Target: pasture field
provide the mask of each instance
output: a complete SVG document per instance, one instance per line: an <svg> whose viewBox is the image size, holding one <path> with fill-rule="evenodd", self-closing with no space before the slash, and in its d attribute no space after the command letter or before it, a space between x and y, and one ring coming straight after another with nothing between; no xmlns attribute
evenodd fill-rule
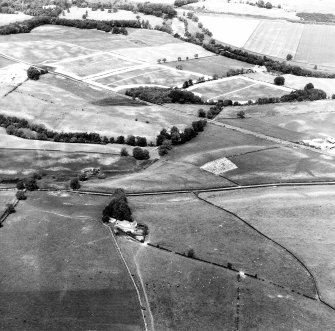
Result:
<svg viewBox="0 0 335 331"><path fill-rule="evenodd" d="M109 144L105 145L99 144L73 143L66 143L49 141L35 140L24 139L19 137L7 134L4 128L0 128L0 149L37 150L51 151L71 153L79 152L86 153L96 153L112 155L119 155L121 148L126 148L130 154L133 147L128 145L116 144ZM150 147L146 148L151 151Z"/></svg>
<svg viewBox="0 0 335 331"><path fill-rule="evenodd" d="M65 181L67 185L70 179L79 175L82 170L90 168L100 168L100 173L108 177L114 177L118 175L124 175L135 172L141 169L145 164L138 163L133 157L122 157L113 155L94 153L69 153L53 151L14 149L16 150L0 149L0 155L3 160L1 163L0 172L1 179L20 178L26 177L35 173L43 173L43 181L39 182L39 186L49 186L50 183L62 185Z"/></svg>
<svg viewBox="0 0 335 331"><path fill-rule="evenodd" d="M276 5L280 4L281 6L289 11L302 12L307 12L314 13L314 12L327 14L335 12L335 4L333 0L273 0L271 4Z"/></svg>
<svg viewBox="0 0 335 331"><path fill-rule="evenodd" d="M307 83L312 83L316 89L321 89L327 93L327 95L331 97L335 92L335 79L323 78L306 77L302 76L297 76L289 74L282 75L285 79L285 86L289 88L296 89L304 89ZM245 74L245 76L256 80L265 82L273 84L274 80L277 75L269 73L248 73L250 74Z"/></svg>
<svg viewBox="0 0 335 331"><path fill-rule="evenodd" d="M178 85L182 85L184 81L191 79L194 80L198 79L200 75L193 74L189 72L180 71L163 66L149 66L151 67L146 67L129 71L114 74L95 81L107 85L111 87L120 87L124 85L158 85L165 86L169 87Z"/></svg>
<svg viewBox="0 0 335 331"><path fill-rule="evenodd" d="M243 190L236 192L208 194L200 194L204 198L237 214L262 232L279 242L300 257L310 270L316 279L322 298L328 303L334 306L335 302L335 276L333 272L335 264L334 223L330 220L334 219L334 205L335 189L331 186L316 186L314 187L252 189L254 190Z"/></svg>
<svg viewBox="0 0 335 331"><path fill-rule="evenodd" d="M247 50L254 52L285 59L288 53L289 54L295 55L305 27L303 24L278 21L262 21L257 27L243 47ZM308 44L309 50L311 47L311 43Z"/></svg>
<svg viewBox="0 0 335 331"><path fill-rule="evenodd" d="M254 117L261 117L286 116L292 116L292 114L299 115L310 113L320 114L323 113L330 113L334 111L334 100L318 100L320 101L306 102L280 103L276 104L257 105L233 107L227 107L223 108L222 112L218 115L217 119L224 118L236 118L237 109L245 112L247 116Z"/></svg>
<svg viewBox="0 0 335 331"><path fill-rule="evenodd" d="M5 67L14 63L14 62L11 61L5 58L1 57L0 58L0 68L1 68Z"/></svg>
<svg viewBox="0 0 335 331"><path fill-rule="evenodd" d="M335 48L334 44L335 34L335 26L331 25L305 25L303 34L296 53L294 60L297 61L311 63L328 67L335 68Z"/></svg>
<svg viewBox="0 0 335 331"><path fill-rule="evenodd" d="M157 64L157 60L165 58L168 62L171 61L176 61L180 56L183 60L187 58L185 57L194 58L197 53L199 58L209 56L213 54L200 46L190 43L181 42L177 43L173 42L168 44L157 46L152 46L136 48L131 48L117 49L112 52L121 55L133 60L138 60L151 63Z"/></svg>
<svg viewBox="0 0 335 331"><path fill-rule="evenodd" d="M213 33L213 38L224 43L237 47L243 47L258 25L260 21L256 19L244 18L240 18L231 16L219 15L213 15L198 14L199 20L203 25Z"/></svg>
<svg viewBox="0 0 335 331"><path fill-rule="evenodd" d="M33 17L22 13L12 14L6 14L0 13L0 26L22 21L32 18Z"/></svg>
<svg viewBox="0 0 335 331"><path fill-rule="evenodd" d="M234 69L234 70L243 68L247 69L253 67L250 64L236 60L221 56L217 56L213 55L205 58L197 59L191 59L187 61L177 62L170 62L165 65L175 68L177 65L181 65L183 68L183 70L187 70L194 71L201 74L205 75L212 76L216 74L220 77L225 76L229 70Z"/></svg>
<svg viewBox="0 0 335 331"><path fill-rule="evenodd" d="M121 58L109 53L101 53L99 54L93 54L86 57L81 58L77 59L71 59L67 61L62 61L52 64L57 67L57 71L73 74L80 77L93 75L106 72L129 67L136 65L139 62L129 61L124 58Z"/></svg>
<svg viewBox="0 0 335 331"><path fill-rule="evenodd" d="M28 81L6 97L0 99L0 113L25 118L38 124L43 124L50 129L58 131L85 132L96 132L107 137L132 134L147 137L149 141L154 140L161 129L175 125L182 128L189 124L190 120L187 116L159 106L147 106L140 103L134 103L125 97L121 97L111 92L107 94L101 90L96 90L82 84L74 83L64 79L59 79L46 75L37 82Z"/></svg>
<svg viewBox="0 0 335 331"><path fill-rule="evenodd" d="M194 249L196 257L223 265L230 263L238 270L242 270L250 274L258 274L258 276L309 295L314 297L316 292L312 279L308 274L291 255L287 254L284 250L247 226L237 218L228 213L202 201L193 194L178 194L170 196L129 197L129 202L134 212L134 217L138 222L147 224L150 230L148 241L155 245L172 250L173 252L186 253L190 248ZM257 250L252 249L257 245ZM281 268L285 264L285 269Z"/></svg>
<svg viewBox="0 0 335 331"><path fill-rule="evenodd" d="M167 157L169 161L180 162L190 164L200 167L206 163L225 157L229 157L266 149L276 147L277 145L263 139L252 136L244 135L235 131L231 130L211 124L208 124L203 135L201 134L188 143L177 148L171 151ZM218 181L220 177L216 177Z"/></svg>
<svg viewBox="0 0 335 331"><path fill-rule="evenodd" d="M2 214L5 209L7 204L12 203L15 197L15 192L13 191L0 191L0 215L2 215Z"/></svg>
<svg viewBox="0 0 335 331"><path fill-rule="evenodd" d="M234 186L234 184L225 178L213 176L213 175L202 170L198 167L190 164L170 161L160 160L149 167L138 173L130 174L125 177L114 178L105 179L104 181L93 179L87 182L84 182L82 186L83 190L96 190L106 192L114 192L114 188L118 187L122 187L128 192L139 192L162 191L171 190L194 189L217 187L227 187Z"/></svg>
<svg viewBox="0 0 335 331"><path fill-rule="evenodd" d="M234 315L236 304L236 275L228 270L218 268L155 249L148 246L140 246L135 243L120 239L121 250L126 257L128 265L133 264L133 273L142 279L155 323L155 330L204 330L208 331L220 329L231 330L234 326Z"/></svg>
<svg viewBox="0 0 335 331"><path fill-rule="evenodd" d="M264 84L260 82L255 82L250 86L244 89L233 91L224 95L227 98L231 99L235 101L245 102L249 100L257 100L258 98L273 97L280 97L284 95L288 94L292 91L288 88L284 88L273 85Z"/></svg>
<svg viewBox="0 0 335 331"><path fill-rule="evenodd" d="M304 139L316 138L315 136L310 134L306 132L299 132L298 130L294 130L294 126L292 124L292 130L289 125L286 127L281 124L277 117L271 118L273 119L269 121L264 117L260 118L246 118L242 120L236 118L230 119L217 119L222 123L226 124L267 135L271 137L287 140L287 141L298 142ZM286 117L283 118L284 122Z"/></svg>
<svg viewBox="0 0 335 331"><path fill-rule="evenodd" d="M271 148L247 154L243 154L235 156L229 158L238 168L225 173L225 177L241 185L246 185L267 183L280 182L312 182L326 180L333 180L335 173L335 166L334 157L313 152L306 150L301 150L284 147L278 148Z"/></svg>
<svg viewBox="0 0 335 331"><path fill-rule="evenodd" d="M122 253L127 256L127 263L134 265L133 272L142 278L151 306L151 310L154 316L156 329L201 330L209 331L223 328L229 330L236 328L236 318L238 318L240 328L247 330L286 330L288 325L291 329L304 330L331 330L334 322L334 316L331 310L318 302L304 297L295 295L287 291L263 282L250 278L241 278L238 282L236 273L172 254L124 240L120 240ZM238 287L240 293L239 300L237 300ZM240 307L238 316L237 307L238 302ZM212 316L209 320L208 316Z"/></svg>
<svg viewBox="0 0 335 331"><path fill-rule="evenodd" d="M81 330L85 329L142 330L144 326L136 293L131 281L106 228L100 222L101 212L109 198L91 197L61 193L29 193L27 200L19 203L14 214L9 216L0 232L1 268L0 304L2 308L2 317L1 328L5 330L16 329Z"/></svg>

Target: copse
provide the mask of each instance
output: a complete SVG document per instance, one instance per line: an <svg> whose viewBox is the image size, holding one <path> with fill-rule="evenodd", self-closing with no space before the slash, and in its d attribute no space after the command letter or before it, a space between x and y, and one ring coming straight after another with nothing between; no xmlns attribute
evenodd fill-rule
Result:
<svg viewBox="0 0 335 331"><path fill-rule="evenodd" d="M38 80L41 74L39 70L36 68L31 66L27 71L27 75L29 79L34 80Z"/></svg>
<svg viewBox="0 0 335 331"><path fill-rule="evenodd" d="M70 180L70 188L73 190L78 190L81 186L78 178L74 178Z"/></svg>
<svg viewBox="0 0 335 331"><path fill-rule="evenodd" d="M20 190L16 192L16 198L19 200L26 200L27 198L24 192L25 191Z"/></svg>
<svg viewBox="0 0 335 331"><path fill-rule="evenodd" d="M133 150L133 157L138 160L146 160L150 158L150 156L149 151L140 147L135 147Z"/></svg>
<svg viewBox="0 0 335 331"><path fill-rule="evenodd" d="M120 189L116 189L112 196L112 198L109 204L104 208L103 212L102 221L106 223L108 222L110 218L113 218L121 221L125 220L130 222L133 221L132 217L132 213L128 205L128 203L126 195L124 191L124 190Z"/></svg>
<svg viewBox="0 0 335 331"><path fill-rule="evenodd" d="M281 76L279 76L274 79L274 84L279 86L283 86L285 83L285 78Z"/></svg>

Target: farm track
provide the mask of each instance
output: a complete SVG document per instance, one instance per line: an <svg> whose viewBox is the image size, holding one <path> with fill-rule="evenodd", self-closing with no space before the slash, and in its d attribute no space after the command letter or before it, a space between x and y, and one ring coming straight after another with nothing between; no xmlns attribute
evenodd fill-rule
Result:
<svg viewBox="0 0 335 331"><path fill-rule="evenodd" d="M110 227L104 224L103 224L108 230L112 239L113 243L117 250L119 255L125 266L127 270L129 276L137 293L138 300L140 305L140 308L145 328L146 331L154 331L152 324L153 324L153 317L150 310L149 303L143 304L142 300L141 299L140 291L132 274L123 256L120 248L112 231ZM144 314L144 310L142 309L146 306L147 306L146 310L150 312L151 318L151 322L150 320L149 324ZM145 291L144 287L143 289L143 293Z"/></svg>
<svg viewBox="0 0 335 331"><path fill-rule="evenodd" d="M217 187L202 189L196 188L192 188L181 190L167 190L145 191L131 192L133 191L126 192L127 196L140 196L163 195L181 194L198 193L204 193L226 191L231 191L248 189L267 188L293 187L314 186L331 186L335 185L335 181L316 181L312 182L279 182L263 184L259 184L245 185ZM108 192L92 190L78 190L62 189L44 188L42 189L38 189L38 191L45 192L61 192L79 194L89 195L106 196L111 196L114 194L112 192Z"/></svg>

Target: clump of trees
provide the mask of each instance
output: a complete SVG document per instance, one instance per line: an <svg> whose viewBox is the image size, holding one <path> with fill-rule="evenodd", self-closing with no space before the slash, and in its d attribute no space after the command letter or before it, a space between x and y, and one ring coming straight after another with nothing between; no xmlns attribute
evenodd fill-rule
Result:
<svg viewBox="0 0 335 331"><path fill-rule="evenodd" d="M150 158L150 155L148 150L140 147L135 147L133 150L133 157L138 160L146 160Z"/></svg>
<svg viewBox="0 0 335 331"><path fill-rule="evenodd" d="M279 86L283 86L285 83L285 78L281 76L279 76L274 79L274 84Z"/></svg>
<svg viewBox="0 0 335 331"><path fill-rule="evenodd" d="M175 0L174 5L176 7L182 7L182 6L194 3L196 3L200 0Z"/></svg>
<svg viewBox="0 0 335 331"><path fill-rule="evenodd" d="M71 179L69 184L71 189L73 190L77 190L80 189L81 185L80 184L79 178L75 178Z"/></svg>
<svg viewBox="0 0 335 331"><path fill-rule="evenodd" d="M296 14L296 15L305 21L312 22L318 22L331 23L335 22L335 14L311 13L300 12Z"/></svg>
<svg viewBox="0 0 335 331"><path fill-rule="evenodd" d="M191 127L186 127L183 131L179 130L175 125L168 132L166 129L162 129L160 133L156 136L156 145L159 146L158 151L160 156L164 156L164 155L168 154L169 150L171 150L174 145L180 145L185 143L191 140L196 137L198 133L202 132L207 124L207 120L201 119L203 120L193 121Z"/></svg>
<svg viewBox="0 0 335 331"><path fill-rule="evenodd" d="M103 212L102 221L106 223L108 223L108 222L110 218L114 218L121 221L125 220L130 222L133 221L132 217L132 213L130 208L128 205L128 203L126 195L123 189L119 188L117 189L116 189L112 196L112 198L109 204L104 208Z"/></svg>
<svg viewBox="0 0 335 331"><path fill-rule="evenodd" d="M31 66L27 71L27 77L32 80L37 80L41 77L39 76L48 72L46 69L36 68L38 67Z"/></svg>
<svg viewBox="0 0 335 331"><path fill-rule="evenodd" d="M24 191L20 190L16 192L16 198L19 200L26 200L27 198L27 196L26 196Z"/></svg>
<svg viewBox="0 0 335 331"><path fill-rule="evenodd" d="M38 190L39 187L38 186L36 179L40 179L41 177L36 178L36 176L32 176L30 177L22 179L24 180L19 180L16 185L16 188L19 190L25 190L31 191Z"/></svg>
<svg viewBox="0 0 335 331"><path fill-rule="evenodd" d="M132 88L126 91L125 94L134 98L138 98L145 101L157 104L172 103L178 103L185 104L183 103L198 104L204 104L201 98L193 93L189 91L182 90L177 88L170 88L148 87L138 87L136 88Z"/></svg>

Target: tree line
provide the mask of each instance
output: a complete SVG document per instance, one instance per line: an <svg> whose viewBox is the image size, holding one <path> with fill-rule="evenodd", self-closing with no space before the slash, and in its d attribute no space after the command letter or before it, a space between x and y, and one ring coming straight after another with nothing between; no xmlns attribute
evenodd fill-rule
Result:
<svg viewBox="0 0 335 331"><path fill-rule="evenodd" d="M125 94L134 98L138 98L145 101L157 104L172 103L177 103L186 104L184 103L193 104L204 104L201 98L193 93L192 92L176 88L170 88L148 87L136 87L138 88L133 88L126 90Z"/></svg>
<svg viewBox="0 0 335 331"><path fill-rule="evenodd" d="M182 132L174 125L169 132L163 128L157 136L156 141L156 145L159 146L158 152L160 156L164 156L164 155L168 154L169 150L171 150L173 145L180 145L185 143L191 140L197 136L199 132L202 132L207 124L207 120L200 120L196 121L193 121L191 126L185 128Z"/></svg>
<svg viewBox="0 0 335 331"><path fill-rule="evenodd" d="M0 113L0 126L6 129L7 134L16 136L27 139L33 139L47 141L71 143L107 144L109 143L126 144L133 146L137 146L144 147L148 145L146 137L141 137L139 136L135 137L131 135L126 138L123 136L116 137L118 138L102 136L98 133L76 132L58 132L46 129L43 125L29 123L26 119L19 118L12 116L7 116Z"/></svg>
<svg viewBox="0 0 335 331"><path fill-rule="evenodd" d="M199 0L175 0L174 5L176 7L182 7L182 6L190 4L199 2Z"/></svg>
<svg viewBox="0 0 335 331"><path fill-rule="evenodd" d="M335 78L335 74L314 71L300 67L301 66L287 64L286 62L282 62L274 60L266 56L262 56L250 53L244 50L234 48L217 43L204 43L202 46L207 50L226 57L244 62L248 62L247 63L266 67L268 71L275 71L280 72L284 74L290 74L298 76L314 77L321 78Z"/></svg>
<svg viewBox="0 0 335 331"><path fill-rule="evenodd" d="M142 28L141 23L136 20L112 20L108 21L90 20L67 19L44 16L42 17L35 17L31 19L20 22L17 22L6 25L0 27L0 35L5 35L23 33L28 33L35 28L41 26L49 24L66 26L71 27L82 29L95 29L116 34L128 34L126 27L131 28Z"/></svg>

